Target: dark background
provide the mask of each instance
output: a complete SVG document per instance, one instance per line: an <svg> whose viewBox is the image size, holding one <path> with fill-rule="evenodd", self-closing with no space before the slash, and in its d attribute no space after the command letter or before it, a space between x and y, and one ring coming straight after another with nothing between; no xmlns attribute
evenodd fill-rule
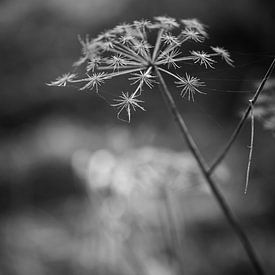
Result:
<svg viewBox="0 0 275 275"><path fill-rule="evenodd" d="M274 12L275 6L274 1L247 0L238 1L200 0L77 0L0 0L0 186L0 274L140 274L134 259L138 258L138 266L142 266L144 274L176 274L174 265L170 263L164 265L162 258L173 258L173 253L166 247L160 256L160 246L156 246L149 215L145 222L147 230L140 230L139 220L127 213L127 225L132 218L138 224L131 227L132 242L122 243L123 249L136 255L129 260L120 255L121 250L115 245L106 244L93 230L100 231L100 226L96 221L96 217L101 215L97 208L111 194L98 196L98 189L89 187L94 178L85 176L85 163L100 149L116 159L135 159L140 149L147 147L184 153L187 149L156 88L146 95L146 112L136 112L130 125L116 119L116 111L92 92L80 92L74 87L50 87L45 85L60 75L71 70L71 64L78 59L81 50L77 37L79 33L83 38L87 33L93 36L122 22L129 22L142 18L151 19L159 14L180 18L197 18L209 27L210 40L206 43L222 46L229 50L235 62L235 68L221 66L204 74L198 66L198 73L211 89L206 96L199 95L193 103L175 96L177 103L206 159L211 160L229 137L258 82L262 78L270 63L275 52ZM242 225L248 233L266 270L271 274L275 271L274 200L274 158L275 147L272 133L264 131L260 123L256 122L255 144L250 183L248 194L243 195L250 134L248 122L225 161L221 175L221 188ZM239 242L223 217L210 193L204 190L194 188L178 198L177 206L184 222L179 218L179 229L183 236L185 274L252 274L251 268ZM102 87L102 92L107 98L113 93L118 94L125 83L115 81ZM76 165L74 161L79 152L87 157L83 165ZM109 166L104 154L100 168ZM92 242L99 242L89 250L85 247ZM145 213L151 206L140 204ZM176 88L168 82L173 93ZM110 252L110 247L114 247L115 253ZM115 202L121 199L113 195ZM123 263L118 269L117 262ZM162 231L156 226L156 232ZM157 202L154 209L160 206Z"/></svg>

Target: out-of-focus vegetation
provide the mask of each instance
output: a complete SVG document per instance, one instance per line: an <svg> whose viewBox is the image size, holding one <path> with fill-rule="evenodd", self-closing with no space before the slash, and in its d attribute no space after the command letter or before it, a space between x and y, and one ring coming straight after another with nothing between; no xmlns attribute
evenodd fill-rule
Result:
<svg viewBox="0 0 275 275"><path fill-rule="evenodd" d="M254 111L255 111L255 115L262 123L265 129L270 130L274 135L275 125L275 96L274 98L275 83L274 79L270 81L269 81L265 88L265 92L260 97L258 101L258 103Z"/></svg>
<svg viewBox="0 0 275 275"><path fill-rule="evenodd" d="M210 74L201 74L210 89L208 95L199 97L194 104L177 98L177 102L206 158L210 160L224 143L238 120L238 114L249 94L229 91L255 91L255 83L261 79L274 54L274 17L271 12L274 7L273 1L252 0L223 2L219 1L155 0L150 1L112 0L55 0L50 1L34 0L1 0L0 5L0 96L0 213L0 274L22 275L67 274L178 274L180 268L175 250L172 231L180 236L181 264L187 274L251 274L251 269L240 245L221 214L219 209L203 182L194 161L181 140L156 88L146 95L146 112L135 114L133 121L129 126L117 120L115 111L103 100L90 93L77 91L75 87L49 88L45 84L60 75L79 57L80 51L77 35L94 35L121 22L163 14L181 18L196 17L209 26L211 42L220 41L222 45L231 51L236 67L232 69L218 68ZM274 270L274 171L274 139L270 133L263 131L261 124L256 124L254 156L248 194L243 196L244 182L249 140L249 127L247 127L216 175L221 188L251 239L266 270L271 274ZM125 83L116 82L105 86L102 92L108 101L109 93L120 92Z"/></svg>

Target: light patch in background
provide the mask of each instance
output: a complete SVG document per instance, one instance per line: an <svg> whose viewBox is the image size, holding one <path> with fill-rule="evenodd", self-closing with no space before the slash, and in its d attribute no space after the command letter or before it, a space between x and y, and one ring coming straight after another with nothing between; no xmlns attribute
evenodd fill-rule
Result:
<svg viewBox="0 0 275 275"><path fill-rule="evenodd" d="M103 149L94 152L88 157L89 153L84 150L77 150L72 156L72 166L76 174L86 181L88 185L88 189L94 191L103 188L111 188L117 194L128 197L138 193L151 197L158 196L162 191L162 189L168 189L174 192L188 191L197 189L204 191L209 192L207 185L202 176L194 158L187 152L176 152L162 148L158 148L150 146L145 146L140 148L127 150L122 154L115 154L109 150ZM226 183L229 177L229 172L226 167L220 166L215 174L221 182Z"/></svg>

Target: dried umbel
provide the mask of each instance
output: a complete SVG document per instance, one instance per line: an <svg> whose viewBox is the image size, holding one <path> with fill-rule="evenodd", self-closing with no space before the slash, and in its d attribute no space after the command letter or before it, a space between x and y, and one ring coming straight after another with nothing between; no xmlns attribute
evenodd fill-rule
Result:
<svg viewBox="0 0 275 275"><path fill-rule="evenodd" d="M187 72L183 75L179 75L175 72L182 62L190 62L201 66L206 69L213 69L216 62L214 58L219 57L231 66L233 62L227 50L220 47L210 47L209 52L193 50L187 53L184 49L184 44L191 41L194 43L203 43L207 36L206 27L196 19L178 20L164 16L154 17L154 21L142 20L134 22L130 24L122 24L97 36L96 38L91 39L87 36L85 40L79 39L82 46L82 57L73 65L77 67L81 66L85 67L85 72L78 75L70 73L66 74L49 84L53 86L65 86L69 83L80 83L80 90L94 90L97 94L101 85L106 81L113 78L127 75L131 85L128 87L137 86L131 91L123 91L121 96L111 106L118 108L118 118L121 118L122 112L126 112L128 123L131 119L131 112L139 109L144 111L143 102L141 98L142 93L145 87L152 88L157 82L156 68L163 73L173 77L176 85L179 89L180 95L194 101L194 94L206 94L201 89L205 84L196 77L191 75ZM153 42L151 37L156 37Z"/></svg>

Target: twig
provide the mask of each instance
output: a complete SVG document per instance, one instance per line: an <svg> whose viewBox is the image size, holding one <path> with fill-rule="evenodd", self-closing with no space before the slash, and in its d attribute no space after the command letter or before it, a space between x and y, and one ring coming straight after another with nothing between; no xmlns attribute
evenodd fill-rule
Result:
<svg viewBox="0 0 275 275"><path fill-rule="evenodd" d="M254 143L254 107L251 100L249 100L249 101L251 105L251 114L250 112L251 118L251 136L249 148L249 155L247 168L246 175L245 189L244 193L247 194L249 180L251 164L253 151Z"/></svg>
<svg viewBox="0 0 275 275"><path fill-rule="evenodd" d="M166 84L162 76L157 67L154 67L157 77L159 78L161 91L167 105L180 129L181 133L189 148L196 160L212 192L224 214L228 222L238 237L246 252L255 271L259 275L263 275L265 274L258 259L254 250L246 234L241 227L238 222L235 218L232 212L224 198L222 194L217 187L209 172L208 173L209 168L207 164L201 154L188 129L181 115L178 110L174 100L171 94L168 89Z"/></svg>
<svg viewBox="0 0 275 275"><path fill-rule="evenodd" d="M256 102L258 97L262 91L266 82L272 73L275 66L275 57L261 82L252 99L251 98L251 103L249 104L242 117L227 143L221 151L217 156L210 166L209 170L208 168L208 174L212 174L215 169L221 162L227 154L229 150L239 134L250 112L252 107L254 106Z"/></svg>

